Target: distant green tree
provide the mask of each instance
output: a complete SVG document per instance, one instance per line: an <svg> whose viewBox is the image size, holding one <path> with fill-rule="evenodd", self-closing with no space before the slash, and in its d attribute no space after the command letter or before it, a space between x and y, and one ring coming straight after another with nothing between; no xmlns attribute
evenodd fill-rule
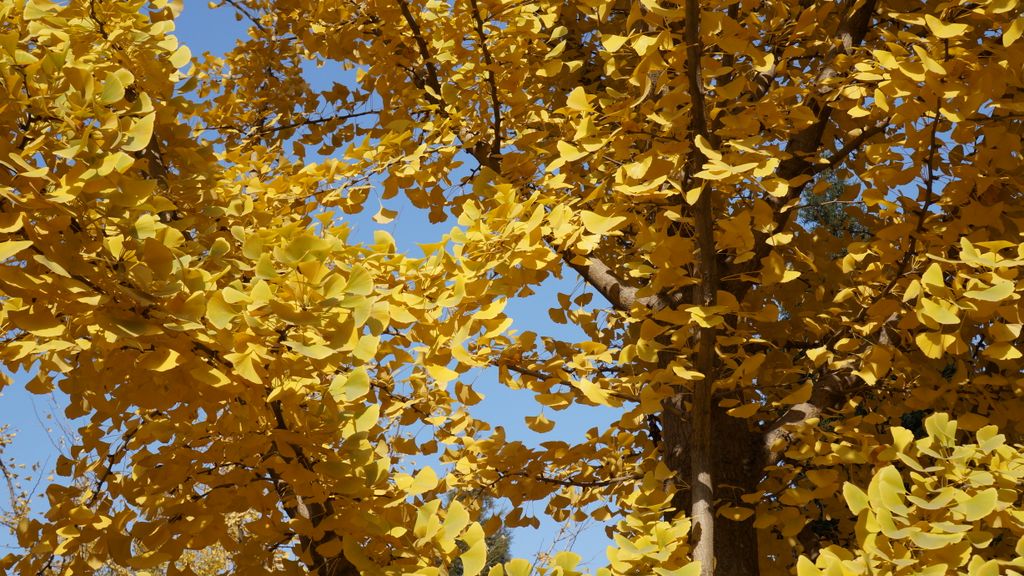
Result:
<svg viewBox="0 0 1024 576"><path fill-rule="evenodd" d="M808 186L803 193L799 219L806 228L822 228L837 239L847 241L867 240L871 235L870 230L859 218L855 210L857 199L843 198L848 184L834 172L830 170L822 173L819 177L819 181L825 181L829 183L822 193L813 192L820 186Z"/></svg>

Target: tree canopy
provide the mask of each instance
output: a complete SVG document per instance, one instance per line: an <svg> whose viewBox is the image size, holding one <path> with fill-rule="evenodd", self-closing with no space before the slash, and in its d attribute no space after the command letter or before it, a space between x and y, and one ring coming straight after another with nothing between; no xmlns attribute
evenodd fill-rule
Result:
<svg viewBox="0 0 1024 576"><path fill-rule="evenodd" d="M196 551L217 549L216 574L443 575L458 561L465 576L479 575L487 562L487 535L535 523L529 506L540 501L557 521L604 521L614 542L598 575L1024 574L1022 306L1024 199L1024 7L1016 0L636 0L223 0L248 25L248 35L223 57L196 57L173 36L181 3L164 0L0 0L0 357L8 371L30 371L29 391L62 391L79 437L46 490L48 510L15 522L21 552L0 560L0 569L23 575L88 574L110 569L192 575ZM386 201L400 195L451 230L408 255L382 227L369 242L354 242L344 216L368 210L382 226L395 216ZM546 302L552 320L579 328L576 341L518 328L504 307L552 277L579 277L586 289ZM549 441L531 447L480 418L473 408L494 385L531 391L543 410L521 416ZM570 406L609 406L619 420L573 444L558 436L558 412ZM574 575L580 558L568 550L541 561L514 559L488 569L489 576ZM506 497L512 509L501 516L481 515L481 498L443 498L448 492ZM330 87L314 86L302 72L312 64L336 75ZM432 454L438 464L409 468L403 458Z"/></svg>

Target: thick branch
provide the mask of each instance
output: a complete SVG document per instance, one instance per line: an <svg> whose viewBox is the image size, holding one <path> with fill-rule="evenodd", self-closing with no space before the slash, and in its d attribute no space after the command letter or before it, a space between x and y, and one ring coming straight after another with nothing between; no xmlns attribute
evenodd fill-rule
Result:
<svg viewBox="0 0 1024 576"><path fill-rule="evenodd" d="M441 88L437 69L434 63L427 43L422 31L412 13L406 0L397 0L406 23L412 31L414 39L426 72L425 82L427 86L433 90L433 95L428 91L426 95L428 102L439 105L439 112L443 117L447 117L447 112L444 108L441 98Z"/></svg>
<svg viewBox="0 0 1024 576"><path fill-rule="evenodd" d="M793 135L786 144L787 159L781 162L776 172L776 176L789 182L801 176L812 176L818 166L812 160L820 149L824 134L831 118L832 108L822 98L810 104L817 109L817 118L813 124ZM775 211L775 224L768 232L755 232L755 256L742 265L728 271L727 276L738 278L753 271L768 254L771 248L766 239L786 228L796 211L782 209L801 195L809 179L797 185L791 187L783 197L770 197L765 199ZM850 16L842 21L836 35L841 42L831 54L833 60L841 54L848 53L861 44L866 35L878 0L866 0ZM728 290L740 301L752 286L748 281L729 282ZM837 73L832 61L817 74L817 82L819 86ZM845 157L856 149L845 146L837 155ZM868 136L856 138L849 144L861 145Z"/></svg>
<svg viewBox="0 0 1024 576"><path fill-rule="evenodd" d="M668 307L671 303L660 295L644 296L638 296L639 288L629 286L616 276L608 265L594 255L580 257L568 250L560 250L556 248L556 251L569 266L583 277L585 281L593 287L618 310L628 311L638 304L656 310ZM579 258L586 258L587 263L580 263Z"/></svg>
<svg viewBox="0 0 1024 576"><path fill-rule="evenodd" d="M867 140L873 136L883 132L888 127L888 123L879 123L867 129L863 130L856 136L849 141L832 156L827 164L819 165L812 168L811 174L818 174L826 170L833 169L840 165L855 151L859 149Z"/></svg>
<svg viewBox="0 0 1024 576"><path fill-rule="evenodd" d="M479 9L477 0L470 0L475 22L475 28L487 71L487 82L489 86L492 112L493 116L492 127L492 140L489 154L487 158L489 167L493 170L498 171L497 161L500 157L502 141L502 121L501 106L498 93L498 89L494 72L494 62L486 42L486 38L483 21Z"/></svg>
<svg viewBox="0 0 1024 576"><path fill-rule="evenodd" d="M285 512L293 519L308 520L314 529L327 518L335 516L334 506L329 500L325 502L306 502L302 496L296 493L291 485L281 477L277 471L270 467L269 471ZM331 557L325 557L318 550L319 546L336 538L340 540L341 536L329 531L323 533L321 537L315 539L307 535L300 535L300 543L303 549L309 553L311 558L311 568L319 576L360 576L358 569L341 553ZM289 430L279 401L270 402L276 423L276 428L285 431ZM313 466L300 446L292 444L288 447L296 454L294 459L305 469L312 472ZM287 464L290 459L285 456L274 446L277 453Z"/></svg>

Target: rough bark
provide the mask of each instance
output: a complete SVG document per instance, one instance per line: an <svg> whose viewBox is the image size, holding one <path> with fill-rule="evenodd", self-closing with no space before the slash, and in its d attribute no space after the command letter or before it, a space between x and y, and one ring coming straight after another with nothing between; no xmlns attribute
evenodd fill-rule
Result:
<svg viewBox="0 0 1024 576"><path fill-rule="evenodd" d="M761 432L748 429L747 421L728 416L722 408L714 408L711 412L711 431L715 440L712 473L716 481L718 506L729 505L742 505L741 496L753 492L759 482L764 464ZM716 559L715 574L721 576L755 575L758 570L757 533L753 526L753 518L738 522L717 516L715 523L714 555ZM663 438L666 448L666 462L681 479L692 475L687 447L691 444L692 424L687 415L665 419ZM688 486L681 486L672 501L678 514L690 510L692 505L692 493ZM678 414L673 406L672 412Z"/></svg>
<svg viewBox="0 0 1024 576"><path fill-rule="evenodd" d="M270 473L275 489L280 497L283 509L291 519L307 522L315 529L324 521L335 516L337 512L330 500L323 502L308 502L275 470L271 468ZM342 552L330 557L322 555L318 549L321 545L343 537L331 531L322 531L318 539L305 535L299 536L299 544L310 571L319 576L360 576L360 572ZM275 453L286 463L297 463L312 473L313 465L305 455L300 446L291 445L289 450L295 457L282 456L275 444ZM289 430L279 402L270 402L278 430Z"/></svg>

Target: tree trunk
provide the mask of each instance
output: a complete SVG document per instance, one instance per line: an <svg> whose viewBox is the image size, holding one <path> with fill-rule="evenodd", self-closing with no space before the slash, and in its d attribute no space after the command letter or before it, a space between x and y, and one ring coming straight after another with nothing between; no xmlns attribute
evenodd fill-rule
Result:
<svg viewBox="0 0 1024 576"><path fill-rule="evenodd" d="M716 509L726 505L751 507L740 499L742 495L755 492L764 466L762 433L749 430L747 420L727 416L724 409L713 407L711 413L713 476L715 480ZM692 475L690 452L692 444L692 425L683 405L684 395L678 394L665 402L662 418L663 429L662 433L665 462L676 475L678 488L673 500L674 514L687 513L692 508L692 492L688 483ZM750 576L758 573L759 563L757 532L753 527L753 517L739 522L716 515L714 522L714 554L716 561L714 572L716 576Z"/></svg>

